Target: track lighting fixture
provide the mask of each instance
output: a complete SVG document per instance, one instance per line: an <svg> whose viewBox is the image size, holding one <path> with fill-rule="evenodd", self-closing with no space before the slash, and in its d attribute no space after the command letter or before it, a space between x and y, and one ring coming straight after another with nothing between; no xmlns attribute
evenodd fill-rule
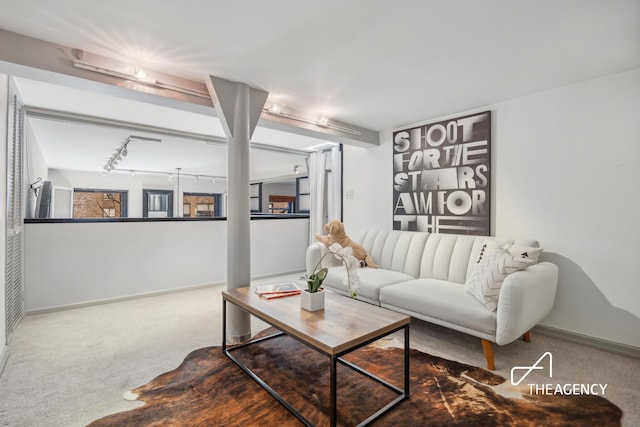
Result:
<svg viewBox="0 0 640 427"><path fill-rule="evenodd" d="M118 169L112 166L111 169L105 168L101 174L106 175L111 170L113 170L124 173L128 173L132 176L145 175L160 175L166 177L169 181L173 181L174 175L179 179L183 177L193 177L196 182L200 182L204 179L206 179L208 183L210 179L214 183L227 178L222 176L195 174L186 173L182 172L182 168L175 168L176 172L159 171L143 170L137 169L133 170L125 169Z"/></svg>
<svg viewBox="0 0 640 427"><path fill-rule="evenodd" d="M317 120L313 120L283 111L281 107L277 104L271 104L268 108L264 108L263 111L269 114L288 118L294 120L318 126L319 127L326 128L354 135L362 135L360 131L330 123L329 118L325 116L320 116Z"/></svg>
<svg viewBox="0 0 640 427"><path fill-rule="evenodd" d="M279 114L281 113L281 109L279 105L277 104L272 104L268 109L269 112L273 114Z"/></svg>
<svg viewBox="0 0 640 427"><path fill-rule="evenodd" d="M104 166L103 169L104 171L108 172L114 169L117 164L122 160L122 158L128 156L128 145L131 141L136 140L157 142L161 142L161 139L141 136L137 136L131 135L124 140L116 150L114 154L110 158Z"/></svg>
<svg viewBox="0 0 640 427"><path fill-rule="evenodd" d="M134 74L136 78L140 80L144 80L146 77L146 73L142 68L136 67L135 68Z"/></svg>
<svg viewBox="0 0 640 427"><path fill-rule="evenodd" d="M111 68L102 63L92 63L87 59L84 58L84 52L78 50L80 54L77 59L71 63L76 68L90 71L123 79L132 81L149 86L170 90L210 100L210 96L208 92L198 90L157 80L147 75L146 71L139 67L123 66L118 66L114 64Z"/></svg>

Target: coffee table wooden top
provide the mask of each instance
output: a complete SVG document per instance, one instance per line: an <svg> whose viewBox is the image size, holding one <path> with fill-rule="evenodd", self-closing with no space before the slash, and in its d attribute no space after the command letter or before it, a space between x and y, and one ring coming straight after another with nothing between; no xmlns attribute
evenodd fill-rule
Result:
<svg viewBox="0 0 640 427"><path fill-rule="evenodd" d="M288 334L330 355L340 354L377 337L381 337L392 331L410 323L409 316L330 292L326 292L324 310L309 312L301 308L299 295L267 300L257 295L254 287L245 287L222 291L223 298L242 308Z"/></svg>

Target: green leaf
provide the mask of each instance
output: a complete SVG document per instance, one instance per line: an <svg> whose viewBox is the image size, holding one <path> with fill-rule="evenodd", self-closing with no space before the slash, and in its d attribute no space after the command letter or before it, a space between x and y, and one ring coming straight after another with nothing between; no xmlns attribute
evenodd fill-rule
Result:
<svg viewBox="0 0 640 427"><path fill-rule="evenodd" d="M320 280L320 283L322 283L325 279L327 275L328 271L328 268L322 268L317 274Z"/></svg>
<svg viewBox="0 0 640 427"><path fill-rule="evenodd" d="M318 292L323 282L326 277L328 272L328 268L324 268L317 272L311 275L307 281L308 285L308 291L312 293Z"/></svg>

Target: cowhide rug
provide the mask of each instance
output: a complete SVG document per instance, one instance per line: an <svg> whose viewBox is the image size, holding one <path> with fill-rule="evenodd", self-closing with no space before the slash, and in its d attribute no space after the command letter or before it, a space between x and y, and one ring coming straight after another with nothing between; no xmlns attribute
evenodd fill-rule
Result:
<svg viewBox="0 0 640 427"><path fill-rule="evenodd" d="M378 426L528 426L620 426L622 414L620 409L605 399L597 396L531 396L527 393L506 397L501 388L515 391L505 379L486 370L439 358L411 349L411 396L374 424ZM159 376L147 384L132 390L146 405L132 410L107 416L94 422L89 426L297 426L301 423L221 352L221 347L209 347L197 350L188 355L178 368ZM293 339L284 336L234 351L239 357L315 425L329 425L329 359ZM394 393L346 367L338 365L338 425L356 425L395 397ZM346 359L402 387L403 350L398 348L381 348L371 344L349 355Z"/></svg>

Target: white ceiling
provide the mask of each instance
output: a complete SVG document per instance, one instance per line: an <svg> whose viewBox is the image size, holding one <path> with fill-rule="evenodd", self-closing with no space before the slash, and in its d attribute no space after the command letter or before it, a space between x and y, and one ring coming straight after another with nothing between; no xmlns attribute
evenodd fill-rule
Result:
<svg viewBox="0 0 640 427"><path fill-rule="evenodd" d="M269 91L271 100L315 115L325 114L334 119L373 130L391 129L435 117L480 107L554 88L640 67L640 0L393 0L324 0L320 1L278 0L214 1L184 0L112 0L105 2L78 0L0 0L0 28L201 82L210 74ZM279 134L261 135L257 130L254 140L282 139ZM211 122L202 126L216 127ZM222 129L207 129L215 133Z"/></svg>

